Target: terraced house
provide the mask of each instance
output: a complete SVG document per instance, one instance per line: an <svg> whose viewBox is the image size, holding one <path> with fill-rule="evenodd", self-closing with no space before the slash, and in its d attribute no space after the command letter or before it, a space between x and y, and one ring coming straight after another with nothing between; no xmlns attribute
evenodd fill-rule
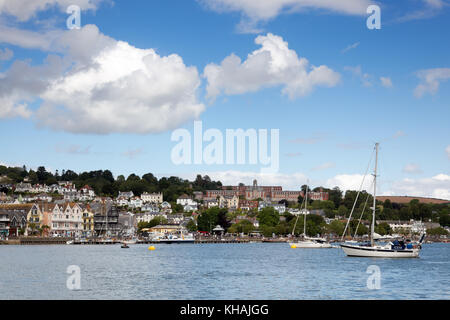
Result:
<svg viewBox="0 0 450 320"><path fill-rule="evenodd" d="M30 235L36 233L42 225L43 221L43 216L41 210L37 204L0 204L0 210L2 218L1 223L3 227L3 234L11 237L18 236L21 232L25 235Z"/></svg>
<svg viewBox="0 0 450 320"><path fill-rule="evenodd" d="M80 236L83 230L83 226L82 209L77 203L69 202L60 206L60 210L56 211L52 216L52 220L51 233L54 236L71 237Z"/></svg>
<svg viewBox="0 0 450 320"><path fill-rule="evenodd" d="M89 204L85 205L80 205L83 211L83 228L82 235L88 237L94 236L95 233L94 228L94 214Z"/></svg>

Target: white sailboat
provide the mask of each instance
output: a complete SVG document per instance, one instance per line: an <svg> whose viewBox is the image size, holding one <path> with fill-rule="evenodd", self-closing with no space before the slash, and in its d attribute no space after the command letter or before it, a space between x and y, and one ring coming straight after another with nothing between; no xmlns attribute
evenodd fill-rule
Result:
<svg viewBox="0 0 450 320"><path fill-rule="evenodd" d="M340 245L347 256L360 257L398 258L413 258L418 257L425 234L422 235L418 244L407 243L406 245L403 241L388 242L390 243L383 245L378 245L374 242L376 239L374 230L375 226L376 200L376 183L377 173L378 153L379 143L375 143L376 154L374 171L373 192L373 203L372 212L373 210L372 219L370 243L366 244L355 244L345 243Z"/></svg>
<svg viewBox="0 0 450 320"><path fill-rule="evenodd" d="M304 215L304 228L303 233L302 235L303 239L298 241L293 241L289 242L289 245L293 248L332 248L331 244L326 241L326 239L318 237L307 237L306 234L306 216L308 212L307 209L307 205L308 187L306 188L305 197L305 208L303 213ZM298 215L295 223L293 228L292 235L294 235L295 228L298 220Z"/></svg>

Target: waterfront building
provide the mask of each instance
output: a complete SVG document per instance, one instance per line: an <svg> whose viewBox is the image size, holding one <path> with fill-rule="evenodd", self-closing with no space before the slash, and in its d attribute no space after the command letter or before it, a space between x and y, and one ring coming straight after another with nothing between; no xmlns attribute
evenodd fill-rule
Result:
<svg viewBox="0 0 450 320"><path fill-rule="evenodd" d="M51 233L53 236L70 237L77 237L82 235L83 229L83 211L81 207L76 203L72 202L67 202L59 206L59 210L54 210L52 217L52 222Z"/></svg>
<svg viewBox="0 0 450 320"><path fill-rule="evenodd" d="M57 215L61 213L61 211L59 205L55 203L50 203L40 202L39 206L42 212L43 217L42 226L48 226L50 230L46 230L45 236L54 235L53 231L58 228L57 227L57 217L54 223L53 218L58 216Z"/></svg>
<svg viewBox="0 0 450 320"><path fill-rule="evenodd" d="M130 212L120 212L119 215L119 234L120 236L129 237L133 236L135 233L137 228L137 224L136 215Z"/></svg>
<svg viewBox="0 0 450 320"><path fill-rule="evenodd" d="M94 228L95 223L94 222L94 214L89 204L85 204L87 205L79 205L82 209L82 214L83 226L82 235L86 237L91 237L95 235Z"/></svg>
<svg viewBox="0 0 450 320"><path fill-rule="evenodd" d="M92 203L91 207L94 213L94 230L97 236L117 236L120 230L119 221L119 213L116 206L110 201L105 201L98 203Z"/></svg>
<svg viewBox="0 0 450 320"><path fill-rule="evenodd" d="M152 233L169 234L171 234L179 232L183 230L184 229L182 226L178 225L158 225L151 228L148 228L148 231Z"/></svg>
<svg viewBox="0 0 450 320"><path fill-rule="evenodd" d="M135 216L136 223L144 222L148 223L149 222L155 218L160 217L166 219L167 219L168 216L166 214L147 212L144 212L140 213L136 213Z"/></svg>
<svg viewBox="0 0 450 320"><path fill-rule="evenodd" d="M0 239L4 239L4 238L8 237L9 233L10 223L8 210L0 209Z"/></svg>
<svg viewBox="0 0 450 320"><path fill-rule="evenodd" d="M18 236L20 229L24 231L24 235L28 235L32 233L37 231L39 227L41 227L43 219L43 216L41 211L37 204L0 204L0 210L2 210L3 214L8 213L9 222L4 218L5 229L9 225L8 233L12 236Z"/></svg>

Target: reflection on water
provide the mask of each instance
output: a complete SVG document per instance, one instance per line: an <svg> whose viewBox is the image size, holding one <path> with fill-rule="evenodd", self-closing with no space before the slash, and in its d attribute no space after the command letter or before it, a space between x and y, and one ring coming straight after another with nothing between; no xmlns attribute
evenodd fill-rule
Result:
<svg viewBox="0 0 450 320"><path fill-rule="evenodd" d="M130 245L130 249L121 249L120 245L88 246L0 246L0 299L450 299L450 244L425 244L419 259L382 259L346 257L341 249L292 249L286 244L179 244L165 245L156 245L156 251L148 251L146 245ZM66 272L68 265L78 265L81 270L81 290L73 291L67 289L66 282L69 276ZM369 276L366 272L368 265L377 265L381 271L381 290L369 290L366 285Z"/></svg>

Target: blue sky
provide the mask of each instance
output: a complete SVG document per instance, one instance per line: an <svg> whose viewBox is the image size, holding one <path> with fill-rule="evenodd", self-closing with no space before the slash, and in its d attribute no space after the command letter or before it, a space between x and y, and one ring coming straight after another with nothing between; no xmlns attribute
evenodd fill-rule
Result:
<svg viewBox="0 0 450 320"><path fill-rule="evenodd" d="M272 2L247 0L168 0L141 1L37 0L34 7L16 0L0 5L0 144L0 163L33 167L43 165L52 170L72 169L78 171L110 169L115 175L152 172L158 175L177 175L191 179L198 172L227 183L251 182L256 177L261 184L279 184L294 190L309 179L312 185L339 186L343 189L358 188L375 142L380 141L380 194L429 196L450 199L450 110L450 44L446 35L450 28L450 2L442 0L404 0L395 2L356 0L330 7L320 0L316 6L307 6L305 0L281 0ZM202 121L204 129L215 128L224 133L226 129L280 129L280 172L265 175L260 173L260 165L175 165L171 160L171 150L177 144L170 139L175 128L185 128L192 132L194 119ZM368 3L377 3L381 9L381 30L370 30L365 26L368 15L364 9ZM81 30L67 30L65 9L70 3L81 6ZM235 70L221 61L233 54L241 59ZM267 71L270 63L285 63L288 67L280 71ZM114 74L112 81L108 72L98 76L95 62ZM267 49L274 44L284 56L279 57ZM257 57L251 67L244 65L250 55ZM302 57L309 61L305 68L297 66ZM312 66L325 66L312 76ZM219 80L214 81L212 69L219 73ZM50 66L46 61L49 55L55 59ZM147 56L153 56L152 63L145 60ZM136 72L126 71L135 66Z"/></svg>

